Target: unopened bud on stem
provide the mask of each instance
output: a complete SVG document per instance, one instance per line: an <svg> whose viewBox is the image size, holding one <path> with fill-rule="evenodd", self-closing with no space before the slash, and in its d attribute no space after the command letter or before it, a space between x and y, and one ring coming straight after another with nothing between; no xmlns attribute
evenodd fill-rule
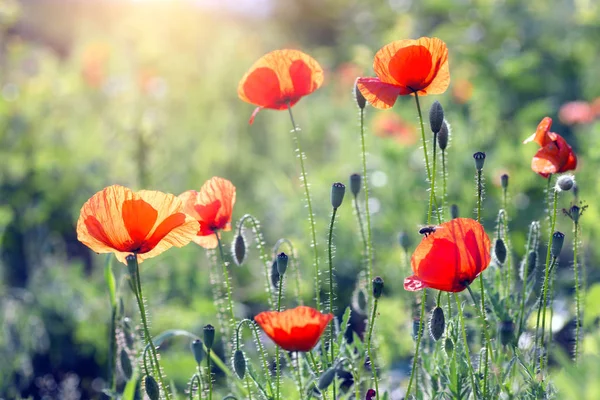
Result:
<svg viewBox="0 0 600 400"><path fill-rule="evenodd" d="M429 111L429 118L431 131L434 133L438 133L442 126L444 119L444 111L442 106L439 101L435 100Z"/></svg>
<svg viewBox="0 0 600 400"><path fill-rule="evenodd" d="M343 200L345 193L345 185L339 182L332 184L331 195L331 203L333 208L335 209L339 208L343 201Z"/></svg>

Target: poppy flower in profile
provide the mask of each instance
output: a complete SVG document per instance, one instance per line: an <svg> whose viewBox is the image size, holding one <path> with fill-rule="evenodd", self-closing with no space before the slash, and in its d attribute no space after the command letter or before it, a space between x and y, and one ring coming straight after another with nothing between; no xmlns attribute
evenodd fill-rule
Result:
<svg viewBox="0 0 600 400"><path fill-rule="evenodd" d="M535 133L523 141L523 143L535 142L541 147L534 156L531 163L531 167L533 171L546 178L551 174L560 173L575 169L577 165L577 157L571 148L563 137L553 132L549 132L552 124L552 119L546 116L539 124Z"/></svg>
<svg viewBox="0 0 600 400"><path fill-rule="evenodd" d="M214 177L203 184L199 192L194 190L190 190L183 193L178 197L184 202L184 211L193 218L199 222L199 227L193 239L196 243L205 248L210 249L217 247L218 243L217 235L219 230L229 231L231 227L232 210L236 199L236 190L234 185L228 180L218 177Z"/></svg>
<svg viewBox="0 0 600 400"><path fill-rule="evenodd" d="M125 257L135 252L139 262L157 255L173 246L182 247L190 242L198 230L198 222L184 213L182 201L172 194L145 190L134 192L127 188L119 185L114 185L108 187L92 196L82 207L77 224L77 230L78 240L97 253L114 253L119 261L126 263Z"/></svg>
<svg viewBox="0 0 600 400"><path fill-rule="evenodd" d="M424 237L413 253L411 260L411 266L414 274L404 280L404 288L408 291L415 291L425 288L431 288L448 292L459 292L465 289L481 272L487 268L491 260L490 251L490 240L482 225L473 219L465 218L457 218L436 227L434 231Z"/></svg>
<svg viewBox="0 0 600 400"><path fill-rule="evenodd" d="M591 104L584 101L572 101L564 104L560 107L559 114L559 118L561 122L567 125L586 124L593 122L595 117L593 109Z"/></svg>
<svg viewBox="0 0 600 400"><path fill-rule="evenodd" d="M446 44L438 38L422 37L416 40L403 40L395 41L385 46L378 51L375 56L373 67L377 77L360 77L357 83L359 89L368 102L377 108L383 109L392 108L398 96L417 93L418 95L439 94L444 93L449 86L450 78L448 60L448 50Z"/></svg>
<svg viewBox="0 0 600 400"><path fill-rule="evenodd" d="M329 322L333 319L333 314L322 314L318 310L305 306L300 306L282 312L272 311L262 312L255 316L254 320L259 324L264 331L278 346L287 351L297 351L308 352L316 345Z"/></svg>
<svg viewBox="0 0 600 400"><path fill-rule="evenodd" d="M312 93L323 84L323 70L316 60L301 51L288 49L271 51L259 59L242 78L238 86L238 97L244 101L257 106L248 123L252 124L257 113L263 108L283 110L296 104L302 97Z"/></svg>

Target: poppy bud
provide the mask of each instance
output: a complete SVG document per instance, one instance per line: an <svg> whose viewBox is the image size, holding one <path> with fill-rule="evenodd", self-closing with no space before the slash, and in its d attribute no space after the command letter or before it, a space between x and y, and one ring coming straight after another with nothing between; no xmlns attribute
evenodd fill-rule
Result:
<svg viewBox="0 0 600 400"><path fill-rule="evenodd" d="M503 189L507 189L509 181L509 175L507 174L503 174L501 177L501 185Z"/></svg>
<svg viewBox="0 0 600 400"><path fill-rule="evenodd" d="M361 181L362 179L360 174L356 173L355 173L351 175L350 176L350 187L352 194L356 197L360 191L361 187Z"/></svg>
<svg viewBox="0 0 600 400"><path fill-rule="evenodd" d="M246 367L246 361L243 352L239 349L234 352L233 362L234 370L239 378L242 379L245 377Z"/></svg>
<svg viewBox="0 0 600 400"><path fill-rule="evenodd" d="M288 261L288 256L283 252L277 255L277 270L280 277L284 275L287 269Z"/></svg>
<svg viewBox="0 0 600 400"><path fill-rule="evenodd" d="M520 272L520 277L523 282L530 277L534 271L537 265L537 252L532 250L528 254L526 259L525 259Z"/></svg>
<svg viewBox="0 0 600 400"><path fill-rule="evenodd" d="M131 277L135 276L137 269L137 256L134 254L130 254L125 257L128 269L128 271Z"/></svg>
<svg viewBox="0 0 600 400"><path fill-rule="evenodd" d="M335 209L339 208L342 203L344 197L345 191L345 185L339 182L332 184L331 195L331 203L333 208Z"/></svg>
<svg viewBox="0 0 600 400"><path fill-rule="evenodd" d="M507 249L503 239L499 238L495 240L494 253L497 260L500 264L504 264L505 261L507 256Z"/></svg>
<svg viewBox="0 0 600 400"><path fill-rule="evenodd" d="M579 206L575 205L573 205L570 209L570 215L573 221L577 224L579 221L580 216L581 214L581 210Z"/></svg>
<svg viewBox="0 0 600 400"><path fill-rule="evenodd" d="M126 380L130 380L132 376L133 373L131 361L128 354L125 350L126 349L122 349L120 353L120 360L121 368L126 379Z"/></svg>
<svg viewBox="0 0 600 400"><path fill-rule="evenodd" d="M501 344L505 346L511 343L514 339L514 323L509 319L510 320L505 320L501 322L500 327L500 338Z"/></svg>
<svg viewBox="0 0 600 400"><path fill-rule="evenodd" d="M449 128L445 119L442 123L441 127L437 135L438 144L440 149L443 151L447 148L449 137Z"/></svg>
<svg viewBox="0 0 600 400"><path fill-rule="evenodd" d="M357 84L358 80L358 77L357 79L354 86L354 92L355 100L357 104L360 109L364 109L366 105L366 100L365 98L360 91Z"/></svg>
<svg viewBox="0 0 600 400"><path fill-rule="evenodd" d="M444 111L442 106L439 101L435 100L429 111L429 118L431 131L434 133L438 133L442 126L444 119Z"/></svg>
<svg viewBox="0 0 600 400"><path fill-rule="evenodd" d="M574 187L575 182L574 177L575 176L568 174L564 175L563 175L558 178L556 183L555 190L560 191L567 191Z"/></svg>
<svg viewBox="0 0 600 400"><path fill-rule="evenodd" d="M445 326L445 318L443 310L439 306L433 309L429 323L429 331L432 338L436 341L440 339L444 332Z"/></svg>
<svg viewBox="0 0 600 400"><path fill-rule="evenodd" d="M410 238L408 234L404 231L403 231L399 233L398 237L398 241L401 247L406 251L407 251L409 246L410 246Z"/></svg>
<svg viewBox="0 0 600 400"><path fill-rule="evenodd" d="M454 349L454 344L451 338L449 337L447 337L444 342L444 348L448 357L451 357Z"/></svg>
<svg viewBox="0 0 600 400"><path fill-rule="evenodd" d="M551 255L554 257L558 257L561 251L564 241L564 237L566 236L562 233L558 231L557 231L553 233L551 247Z"/></svg>
<svg viewBox="0 0 600 400"><path fill-rule="evenodd" d="M323 372L323 373L319 378L317 385L317 388L321 391L322 391L329 387L333 381L335 377L336 373L336 367L332 367Z"/></svg>
<svg viewBox="0 0 600 400"><path fill-rule="evenodd" d="M483 169L484 164L486 156L487 155L483 152L476 152L473 156L473 157L475 161L475 165L477 170L480 171Z"/></svg>
<svg viewBox="0 0 600 400"><path fill-rule="evenodd" d="M192 350L195 360L198 365L201 365L202 361L203 361L204 351L202 343L199 339L197 339L193 341L191 346Z"/></svg>
<svg viewBox="0 0 600 400"><path fill-rule="evenodd" d="M373 295L375 299L379 299L381 297L384 286L384 282L382 278L378 276L374 278L372 282L373 286Z"/></svg>
<svg viewBox="0 0 600 400"><path fill-rule="evenodd" d="M280 275L277 268L278 263L277 261L277 257L275 257L272 263L271 268L271 275L270 273L271 282L274 288L278 288L280 277Z"/></svg>
<svg viewBox="0 0 600 400"><path fill-rule="evenodd" d="M245 240L242 234L241 233L237 235L233 244L234 261L238 266L242 264L244 261L246 253L246 245Z"/></svg>
<svg viewBox="0 0 600 400"><path fill-rule="evenodd" d="M456 204L452 204L450 208L451 216L452 219L455 219L459 217L459 209L457 205Z"/></svg>
<svg viewBox="0 0 600 400"><path fill-rule="evenodd" d="M150 400L158 400L160 397L160 390L157 382L152 376L148 375L145 378L144 382L145 390Z"/></svg>
<svg viewBox="0 0 600 400"><path fill-rule="evenodd" d="M203 329L204 339L204 343L207 349L211 350L213 346L215 337L215 329L212 325L208 324L206 325L205 325Z"/></svg>

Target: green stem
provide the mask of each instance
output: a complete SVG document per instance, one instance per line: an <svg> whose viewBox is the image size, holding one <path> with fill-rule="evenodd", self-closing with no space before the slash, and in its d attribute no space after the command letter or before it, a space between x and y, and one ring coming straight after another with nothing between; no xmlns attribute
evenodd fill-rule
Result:
<svg viewBox="0 0 600 400"><path fill-rule="evenodd" d="M195 373L192 377L191 381L190 382L189 396L189 400L193 400L194 386L194 382L197 381L197 388L198 388L196 392L198 395L198 400L201 400L202 396L202 389L203 391L202 384L201 376L199 373Z"/></svg>
<svg viewBox="0 0 600 400"><path fill-rule="evenodd" d="M371 317L369 325L369 330L367 338L367 351L371 368L373 375L374 382L376 394L376 399L379 400L380 392L379 393L378 379L377 372L372 353L372 338L375 321L377 313L378 299L374 297L373 304L373 308L371 313ZM418 350L418 344L417 346L417 352Z"/></svg>
<svg viewBox="0 0 600 400"><path fill-rule="evenodd" d="M167 387L164 382L161 368L159 363L156 349L149 331L141 283L139 268L139 264L137 260L137 255L134 254L134 258L135 268L134 275L136 290L136 297L141 317L145 339L145 344L150 346L151 353L158 379L167 400L170 400L170 395Z"/></svg>
<svg viewBox="0 0 600 400"><path fill-rule="evenodd" d="M528 280L528 273L527 268L528 256L532 248L537 248L537 241L535 238L539 233L539 225L534 220L530 226L526 248L525 257L526 257L524 261L525 263L523 270L521 294L521 299L519 329L517 337L521 335L525 329L524 322L526 289Z"/></svg>
<svg viewBox="0 0 600 400"><path fill-rule="evenodd" d="M482 181L482 170L477 169L477 174L477 220L480 224L481 222L481 215L482 195L483 190Z"/></svg>
<svg viewBox="0 0 600 400"><path fill-rule="evenodd" d="M442 149L442 167L443 179L442 192L443 190L442 197L442 219L445 219L445 215L447 196L447 179L446 160L446 156L445 158L446 151Z"/></svg>
<svg viewBox="0 0 600 400"><path fill-rule="evenodd" d="M295 296L299 304L302 305L303 303L301 296L300 283L301 282L299 269L296 264L297 260L294 246L290 240L285 238L280 238L273 247L273 255L278 255L280 246L284 243L289 246L289 251L288 255L290 258L290 265L291 269L295 271L294 273L295 289Z"/></svg>
<svg viewBox="0 0 600 400"><path fill-rule="evenodd" d="M240 331L243 326L246 325L250 328L253 335L258 348L261 361L263 365L263 369L265 373L265 379L269 387L271 395L274 393L267 360L266 351L260 339L260 334L257 327L255 323L248 319L244 319L237 324L236 333L236 349L239 349L240 345Z"/></svg>
<svg viewBox="0 0 600 400"><path fill-rule="evenodd" d="M422 137L422 142L424 154L425 165L427 174L428 181L431 182L432 180L432 174L430 169L427 148L427 141L426 139L422 113L419 100L419 95L415 90L414 95L417 109L419 118ZM432 200L430 196L427 215L427 223L431 225L432 205ZM409 394L407 391L407 395Z"/></svg>
<svg viewBox="0 0 600 400"><path fill-rule="evenodd" d="M225 259L224 253L221 240L217 232L214 232L218 242L218 246L222 264L223 274L227 294L228 308L230 312L230 326L233 326L235 323L235 316L232 299L232 294L229 275L228 268L227 269L228 264Z"/></svg>
<svg viewBox="0 0 600 400"><path fill-rule="evenodd" d="M372 235L369 204L369 195L368 178L366 158L365 132L364 125L364 109L361 108L360 113L361 146L363 174L363 187L365 194L365 213L367 229L366 230L367 237L366 244L366 252L368 268L367 273L367 291L369 298L373 290L371 288L373 276L373 254ZM361 225L361 231L364 239L364 232L362 232L362 223L360 220L360 215L358 212L358 204L356 203L357 214Z"/></svg>
<svg viewBox="0 0 600 400"><path fill-rule="evenodd" d="M280 398L280 381L281 377L280 362L280 349L278 345L276 348L276 399L279 400ZM281 275L280 278L278 288L277 311L279 312L281 311L282 293L284 281L284 275Z"/></svg>
<svg viewBox="0 0 600 400"><path fill-rule="evenodd" d="M475 307L478 311L486 343L485 349L484 366L484 377L483 396L484 400L487 396L488 357L491 350L491 340L489 332L489 327L486 315L483 297L484 293L483 286L483 282L480 274L481 292L482 299L481 302L481 308L480 310L473 292L469 285L466 286L473 300Z"/></svg>
<svg viewBox="0 0 600 400"><path fill-rule="evenodd" d="M420 345L422 336L423 326L423 320L425 316L425 306L427 298L427 291L426 287L423 291L423 295L421 301L421 307L419 325L415 353L413 360L411 374L406 394L406 398L409 398L414 378L414 375L416 371L417 367Z"/></svg>
<svg viewBox="0 0 600 400"><path fill-rule="evenodd" d="M580 310L581 306L580 301L580 292L579 275L578 268L579 270L578 259L578 248L579 244L578 240L579 229L578 222L574 222L573 256L574 274L576 309L576 330L575 337L574 354L574 358L575 364L577 360L579 346L580 330L581 319L580 321Z"/></svg>
<svg viewBox="0 0 600 400"><path fill-rule="evenodd" d="M208 379L209 395L208 400L212 400L212 385L211 356L211 349L207 349L207 375Z"/></svg>
<svg viewBox="0 0 600 400"><path fill-rule="evenodd" d="M303 391L302 372L303 374L302 367L302 363L299 352L296 352L296 364L297 364L296 368L298 375L298 384L299 390L300 400L304 397L303 395Z"/></svg>
<svg viewBox="0 0 600 400"><path fill-rule="evenodd" d="M355 197L354 200L354 205L360 231L365 257L368 257L368 246L361 215L357 197Z"/></svg>
<svg viewBox="0 0 600 400"><path fill-rule="evenodd" d="M116 333L116 329L117 307L113 306L111 311L110 334L111 336L109 342L109 357L108 368L109 386L112 392L116 392L116 381L115 377L116 373L116 358L117 352Z"/></svg>
<svg viewBox="0 0 600 400"><path fill-rule="evenodd" d="M334 286L333 263L333 229L337 212L337 208L333 208L333 210L329 228L328 240L329 282L329 312L334 315ZM335 360L335 348L334 344L335 340L334 335L334 325L332 322L329 327L330 337L330 348L331 366L333 367ZM334 380L332 385L333 399L336 399L336 380L334 376Z"/></svg>
<svg viewBox="0 0 600 400"><path fill-rule="evenodd" d="M455 293L454 296L458 311L459 325L461 326L461 330L467 364L469 371L473 395L476 400L477 397L477 389L475 381L473 366L472 366L469 348L464 321L462 308L457 293Z"/></svg>
<svg viewBox="0 0 600 400"><path fill-rule="evenodd" d="M438 222L440 225L442 222L442 215L440 214L440 210L437 204L437 200L435 197L435 187L436 175L437 153L436 155L437 149L437 133L434 133L433 144L433 149L432 172L431 182L430 197L430 204L435 205Z"/></svg>

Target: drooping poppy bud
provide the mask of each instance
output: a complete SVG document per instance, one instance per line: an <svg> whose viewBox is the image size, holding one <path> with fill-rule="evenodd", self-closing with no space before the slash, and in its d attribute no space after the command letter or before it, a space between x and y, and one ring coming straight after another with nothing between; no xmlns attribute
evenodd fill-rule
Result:
<svg viewBox="0 0 600 400"><path fill-rule="evenodd" d="M233 361L234 371L235 371L237 375L240 379L244 379L246 370L246 361L243 353L242 350L238 349L234 352Z"/></svg>
<svg viewBox="0 0 600 400"><path fill-rule="evenodd" d="M157 382L152 376L148 375L147 375L144 380L144 384L146 393L147 394L149 399L152 400L158 400L160 397L160 390Z"/></svg>
<svg viewBox="0 0 600 400"><path fill-rule="evenodd" d="M551 255L554 257L558 257L562 249L564 241L565 236L562 232L557 231L553 233L551 247Z"/></svg>
<svg viewBox="0 0 600 400"><path fill-rule="evenodd" d="M351 175L350 176L350 187L352 194L356 197L360 191L361 187L361 181L362 179L360 174L356 173L355 173Z"/></svg>
<svg viewBox="0 0 600 400"><path fill-rule="evenodd" d="M473 157L475 161L475 165L477 170L480 171L483 169L486 156L487 155L483 152L476 152L473 156Z"/></svg>
<svg viewBox="0 0 600 400"><path fill-rule="evenodd" d="M437 135L438 145L441 150L444 151L447 147L449 139L449 128L447 122L444 120L442 123L441 127Z"/></svg>
<svg viewBox="0 0 600 400"><path fill-rule="evenodd" d="M280 275L278 271L277 264L278 266L277 257L275 257L271 265L271 272L270 276L271 280L271 283L275 289L277 289L279 284L280 279Z"/></svg>
<svg viewBox="0 0 600 400"><path fill-rule="evenodd" d="M192 350L195 360L198 365L201 365L204 355L204 351L202 343L199 339L197 339L193 341L191 346Z"/></svg>
<svg viewBox="0 0 600 400"><path fill-rule="evenodd" d="M246 253L246 245L244 237L240 232L236 237L233 246L234 259L237 265L241 265L244 261Z"/></svg>
<svg viewBox="0 0 600 400"><path fill-rule="evenodd" d="M431 131L434 133L438 133L442 126L444 119L444 111L442 106L440 102L436 100L432 105L429 111L429 119Z"/></svg>
<svg viewBox="0 0 600 400"><path fill-rule="evenodd" d="M384 282L382 278L378 276L373 279L372 285L373 283L373 295L375 299L379 299L381 297L383 290L384 286Z"/></svg>
<svg viewBox="0 0 600 400"><path fill-rule="evenodd" d="M127 381L131 379L132 377L133 371L131 361L127 352L123 349L122 349L120 353L120 362L122 371Z"/></svg>
<svg viewBox="0 0 600 400"><path fill-rule="evenodd" d="M458 218L459 216L459 210L458 205L454 204L452 204L450 208L451 214L451 218L454 219Z"/></svg>
<svg viewBox="0 0 600 400"><path fill-rule="evenodd" d="M520 275L521 280L524 281L530 277L534 271L537 265L537 252L533 250L528 253L527 257L523 261L521 266Z"/></svg>
<svg viewBox="0 0 600 400"><path fill-rule="evenodd" d="M499 264L503 265L506 259L507 255L507 249L503 239L499 238L495 240L494 252L495 256Z"/></svg>
<svg viewBox="0 0 600 400"><path fill-rule="evenodd" d="M574 186L575 182L573 175L567 174L559 177L557 180L555 188L558 191L569 191Z"/></svg>
<svg viewBox="0 0 600 400"><path fill-rule="evenodd" d="M355 101L360 109L364 109L366 105L366 99L358 88L358 87L357 83L359 78L357 78L356 82L355 80L354 91Z"/></svg>
<svg viewBox="0 0 600 400"><path fill-rule="evenodd" d="M335 366L330 368L323 372L319 378L317 385L317 388L321 391L325 390L326 389L330 386L334 379L337 371L336 367Z"/></svg>
<svg viewBox="0 0 600 400"><path fill-rule="evenodd" d="M339 182L332 184L331 195L331 203L333 208L335 209L339 208L343 201L343 200L345 193L345 185Z"/></svg>
<svg viewBox="0 0 600 400"><path fill-rule="evenodd" d="M285 273L287 269L289 257L283 252L277 255L277 270L280 277L282 277Z"/></svg>
<svg viewBox="0 0 600 400"><path fill-rule="evenodd" d="M211 350L214 344L215 334L215 329L213 325L208 324L206 325L205 325L203 329L204 339L204 343L207 349Z"/></svg>
<svg viewBox="0 0 600 400"><path fill-rule="evenodd" d="M442 336L444 332L445 328L445 318L444 313L442 308L438 306L432 312L431 317L429 323L429 331L431 336L435 341L439 340Z"/></svg>
<svg viewBox="0 0 600 400"><path fill-rule="evenodd" d="M503 174L501 177L501 185L503 189L507 189L509 182L509 175L507 174Z"/></svg>

